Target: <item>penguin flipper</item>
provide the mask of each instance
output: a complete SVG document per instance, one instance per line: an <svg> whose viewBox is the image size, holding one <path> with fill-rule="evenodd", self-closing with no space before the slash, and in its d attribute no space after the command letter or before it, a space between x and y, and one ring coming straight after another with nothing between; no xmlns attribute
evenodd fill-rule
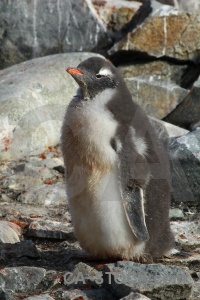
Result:
<svg viewBox="0 0 200 300"><path fill-rule="evenodd" d="M146 146L145 139L143 136L136 136L136 130L131 127L124 133L121 139L123 146L121 150L118 154L120 163L119 168L121 187L122 200L128 222L131 229L137 238L142 241L146 241L149 239L149 235L146 224L145 220L144 197L144 192L149 180L150 176L150 169L146 158L144 154L144 150Z"/></svg>
<svg viewBox="0 0 200 300"><path fill-rule="evenodd" d="M123 202L124 207L129 224L131 228L131 229L137 238L142 241L148 241L149 239L149 234L146 225L145 220L144 205L143 192L142 188L136 186L134 187L127 187L127 188L124 193Z"/></svg>

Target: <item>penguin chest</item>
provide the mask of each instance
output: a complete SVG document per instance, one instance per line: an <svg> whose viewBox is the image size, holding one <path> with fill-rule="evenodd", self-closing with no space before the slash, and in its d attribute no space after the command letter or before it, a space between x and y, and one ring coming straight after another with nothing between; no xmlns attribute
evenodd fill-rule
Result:
<svg viewBox="0 0 200 300"><path fill-rule="evenodd" d="M99 101L95 101L88 103L83 103L81 107L74 108L70 109L68 113L69 125L73 133L73 139L71 139L72 143L70 143L71 147L70 151L71 153L75 150L75 155L79 156L78 159L82 159L82 164L85 165L88 163L92 165L96 165L103 166L104 164L109 165L114 165L117 159L117 155L114 149L112 148L111 143L112 138L115 136L118 124L112 115L106 108L102 103L100 97Z"/></svg>
<svg viewBox="0 0 200 300"><path fill-rule="evenodd" d="M81 120L83 125L82 129L84 129L80 133L82 139L85 143L86 151L86 155L90 155L92 159L101 161L101 164L104 160L112 164L116 161L116 154L114 150L111 146L111 141L116 132L117 127L117 123L110 115L107 111L103 110L102 111L98 110L93 110L93 112L86 112Z"/></svg>

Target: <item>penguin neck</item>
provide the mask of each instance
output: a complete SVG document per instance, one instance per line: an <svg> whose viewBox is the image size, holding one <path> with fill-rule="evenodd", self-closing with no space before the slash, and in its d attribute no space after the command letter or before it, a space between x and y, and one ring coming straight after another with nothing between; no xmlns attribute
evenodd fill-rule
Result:
<svg viewBox="0 0 200 300"><path fill-rule="evenodd" d="M82 94L82 101L81 99L83 109L89 110L94 110L102 112L103 109L103 111L107 110L107 103L109 103L114 96L116 91L114 90L116 89L108 88L98 93L92 98L86 96Z"/></svg>

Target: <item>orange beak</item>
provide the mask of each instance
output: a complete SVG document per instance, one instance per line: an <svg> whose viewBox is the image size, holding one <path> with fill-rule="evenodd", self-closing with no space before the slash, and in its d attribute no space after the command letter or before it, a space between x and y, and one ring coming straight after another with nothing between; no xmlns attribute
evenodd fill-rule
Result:
<svg viewBox="0 0 200 300"><path fill-rule="evenodd" d="M73 68L69 68L65 70L71 75L83 75L84 73L77 69Z"/></svg>

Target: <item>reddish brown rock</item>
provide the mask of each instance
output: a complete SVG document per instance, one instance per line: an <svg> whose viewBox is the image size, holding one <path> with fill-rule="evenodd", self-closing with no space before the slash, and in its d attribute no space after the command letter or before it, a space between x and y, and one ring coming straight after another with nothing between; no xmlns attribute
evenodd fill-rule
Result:
<svg viewBox="0 0 200 300"><path fill-rule="evenodd" d="M124 24L130 21L133 16L139 8L141 5L141 3L137 1L133 1L127 2L123 0L112 0L108 1L93 1L93 3L98 13L103 21L107 24L108 28L113 30L117 30L121 29Z"/></svg>
<svg viewBox="0 0 200 300"><path fill-rule="evenodd" d="M137 27L134 31L130 33L110 50L110 55L120 50L133 50L147 53L152 56L159 57L166 56L182 60L191 60L197 62L199 61L200 51L199 41L200 39L200 23L199 14L190 14L176 10L172 7L165 5L161 5L161 7L157 9L146 19L142 25Z"/></svg>

